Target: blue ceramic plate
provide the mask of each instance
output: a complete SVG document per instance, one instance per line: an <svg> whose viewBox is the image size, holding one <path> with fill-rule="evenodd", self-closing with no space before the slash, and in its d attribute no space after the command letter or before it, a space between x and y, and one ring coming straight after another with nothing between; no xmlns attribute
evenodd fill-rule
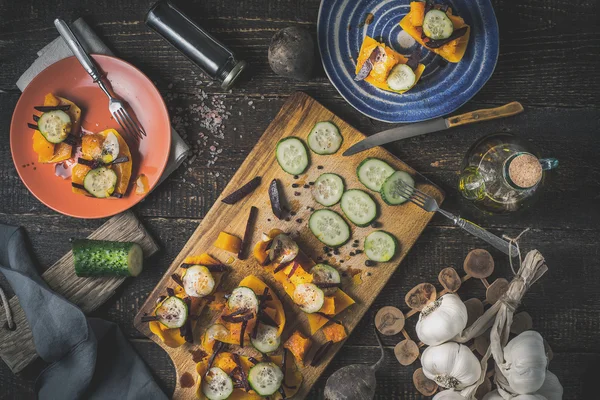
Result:
<svg viewBox="0 0 600 400"><path fill-rule="evenodd" d="M498 25L490 0L442 0L435 3L447 4L471 26L471 35L465 55L459 63L449 63L439 56L423 48L421 54L421 62L427 67L417 85L404 94L383 91L363 81L359 82L354 81L357 56L365 36L381 39L390 47L402 54L408 55L420 45L406 34L399 25L399 21L409 12L409 0L322 0L318 20L318 42L324 68L331 82L345 99L356 109L369 117L386 122L403 123L422 121L450 114L472 98L483 86L491 76L496 65L499 49ZM369 13L374 15L370 24L364 24Z"/></svg>

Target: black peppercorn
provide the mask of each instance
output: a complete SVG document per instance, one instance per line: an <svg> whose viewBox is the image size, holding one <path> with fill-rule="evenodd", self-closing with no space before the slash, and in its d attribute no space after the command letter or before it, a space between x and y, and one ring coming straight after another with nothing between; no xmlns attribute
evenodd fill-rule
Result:
<svg viewBox="0 0 600 400"><path fill-rule="evenodd" d="M300 196L302 194L299 192L294 192L295 197L296 196Z"/></svg>
<svg viewBox="0 0 600 400"><path fill-rule="evenodd" d="M290 186L292 186L292 188L297 188L300 186L296 183L294 183Z"/></svg>
<svg viewBox="0 0 600 400"><path fill-rule="evenodd" d="M377 228L381 226L379 222L377 221L373 221L370 226L372 227L370 228Z"/></svg>
<svg viewBox="0 0 600 400"><path fill-rule="evenodd" d="M321 170L321 169L325 168L324 167L320 165L316 167L318 168L317 169Z"/></svg>
<svg viewBox="0 0 600 400"><path fill-rule="evenodd" d="M299 179L299 176L298 175L294 175L294 179Z"/></svg>
<svg viewBox="0 0 600 400"><path fill-rule="evenodd" d="M355 249L355 254L358 254L356 255L361 254L363 253L363 250L357 249L356 251Z"/></svg>
<svg viewBox="0 0 600 400"><path fill-rule="evenodd" d="M297 219L296 220L297 223L301 223L304 221L300 218L299 218Z"/></svg>
<svg viewBox="0 0 600 400"><path fill-rule="evenodd" d="M376 262L371 260L366 260L365 262L365 266L370 267L372 267L376 265Z"/></svg>

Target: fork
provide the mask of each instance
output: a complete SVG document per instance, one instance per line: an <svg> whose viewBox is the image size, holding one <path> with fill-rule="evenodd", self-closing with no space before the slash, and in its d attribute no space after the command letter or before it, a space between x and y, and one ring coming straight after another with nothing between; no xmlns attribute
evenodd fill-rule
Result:
<svg viewBox="0 0 600 400"><path fill-rule="evenodd" d="M142 126L131 117L125 106L123 101L112 95L103 79L103 77L95 63L88 53L85 50L65 21L57 18L54 23L58 31L65 41L77 59L92 78L99 86L109 98L109 111L127 134L131 137L141 140L147 135Z"/></svg>
<svg viewBox="0 0 600 400"><path fill-rule="evenodd" d="M431 196L401 180L398 180L401 184L399 188L402 196L420 208L428 212L438 212L445 216L458 226L474 236L480 238L504 253L513 257L518 256L518 251L516 247L507 241L493 234L473 223L440 208L436 200Z"/></svg>

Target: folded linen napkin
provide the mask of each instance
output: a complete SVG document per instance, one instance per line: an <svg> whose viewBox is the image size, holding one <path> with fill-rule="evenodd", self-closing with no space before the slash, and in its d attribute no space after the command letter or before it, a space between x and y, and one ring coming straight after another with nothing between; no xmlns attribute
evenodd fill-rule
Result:
<svg viewBox="0 0 600 400"><path fill-rule="evenodd" d="M56 62L73 55L63 38L59 36L39 51L38 52L38 57L16 82L18 88L23 91L33 78L50 65ZM100 39L85 21L80 17L70 27L88 53L114 55L111 51ZM168 161L162 176L158 183L160 183L183 163L189 152L189 147L176 131L172 127L171 131L172 139L170 153Z"/></svg>
<svg viewBox="0 0 600 400"><path fill-rule="evenodd" d="M37 272L26 242L24 229L18 227L0 224L0 272L6 277L18 298L31 328L37 353L43 360L52 364L41 373L36 382L36 389L39 399L107 399L126 399L163 400L167 398L157 385L143 361L132 348L116 324L96 318L87 318L79 308L51 290Z"/></svg>

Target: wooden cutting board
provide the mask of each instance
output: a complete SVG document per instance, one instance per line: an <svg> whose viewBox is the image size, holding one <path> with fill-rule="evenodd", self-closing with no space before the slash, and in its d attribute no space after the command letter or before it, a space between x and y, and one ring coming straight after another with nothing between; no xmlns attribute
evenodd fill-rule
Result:
<svg viewBox="0 0 600 400"><path fill-rule="evenodd" d="M83 312L88 313L96 309L112 296L114 292L123 282L127 278L123 277L80 278L74 273L73 254L69 251L43 273L42 277L50 288L81 308ZM10 307L16 327L14 331L2 328L0 332L0 356L14 373L20 372L30 363L38 357L36 352L32 334L24 312L19 303L18 299L15 295L9 301ZM92 233L88 238L100 240L126 241L137 242L142 248L146 259L158 251L159 247L141 223L131 211L114 216ZM3 310L0 316L0 327L4 327L6 323L6 316Z"/></svg>
<svg viewBox="0 0 600 400"><path fill-rule="evenodd" d="M231 265L230 271L223 280L221 290L230 291L247 275L255 274L277 291L284 304L287 319L284 340L297 328L305 334L310 333L306 316L295 307L280 285L251 256L245 261L234 259L231 254L211 246L221 230L242 237L251 205L259 209L250 249L260 240L262 233L277 227L289 233L296 239L303 251L313 259L324 255L323 246L311 233L307 225L311 208L322 208L311 198L309 182L314 182L321 173L334 172L343 177L347 187L368 190L357 180L356 169L359 163L367 157L380 157L398 170L403 170L414 176L418 188L432 195L441 203L444 193L407 165L382 148L378 147L350 157L342 157L343 150L366 137L304 93L297 92L287 101L258 142L151 294L135 318L134 325L168 352L176 368L177 386L173 397L179 399L194 399L195 387L181 387L182 376L188 373L196 379L195 366L190 352L197 346L187 343L178 348L169 348L150 332L148 324L140 321L141 316L151 313L159 296L166 294L166 288L176 286L170 277L188 256L207 252L222 262ZM340 254L326 259L328 263L342 269L361 269L362 284L356 284L349 278L343 279L343 289L357 302L338 316L349 332L353 330L417 239L433 215L424 211L409 203L394 207L385 205L378 195L373 193L380 208L378 220L382 229L391 232L400 242L400 251L392 261L365 268L365 254L350 256L354 239L358 239L362 248L363 239L374 229L370 227L359 228L352 225L352 239L338 250ZM283 138L294 135L305 140L315 123L327 120L337 124L344 138L342 148L334 155L322 156L311 153L311 164L307 172L297 178L284 172L275 159L276 143ZM271 211L267 187L275 177L279 180L289 204L295 215L285 221L278 220ZM308 366L301 369L305 380L295 399L304 398L342 345L338 342L316 368ZM231 193L256 176L262 176L262 183L253 193L234 205L221 203L221 198ZM194 336L196 344L203 330L214 316L205 311ZM317 332L312 339L318 344L312 346L312 354L324 340L323 333ZM331 208L340 213L339 204Z"/></svg>

